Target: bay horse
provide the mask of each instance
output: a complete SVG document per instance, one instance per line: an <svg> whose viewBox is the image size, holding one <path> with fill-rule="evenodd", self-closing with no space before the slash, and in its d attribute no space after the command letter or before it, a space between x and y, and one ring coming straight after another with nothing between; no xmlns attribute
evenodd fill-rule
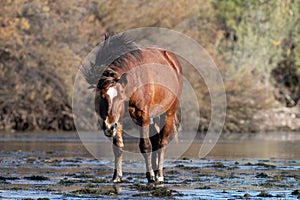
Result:
<svg viewBox="0 0 300 200"><path fill-rule="evenodd" d="M177 121L176 116L176 111L178 107L183 83L181 66L175 54L164 49L154 47L148 48L138 48L124 33L115 35L106 35L104 41L96 52L95 61L88 66L82 66L81 70L87 82L92 86L89 87L95 87L95 110L97 114L99 122L104 132L107 137L113 137L113 150L115 158L115 168L113 178L113 182L122 182L122 157L124 149L122 123L124 113L127 109L133 121L138 125L140 134L139 148L144 158L146 166L146 177L149 183L154 182L164 182L163 169L163 163L166 147L169 142L170 136L175 136L177 133L176 125ZM163 124L162 128L158 130L159 124Z"/></svg>

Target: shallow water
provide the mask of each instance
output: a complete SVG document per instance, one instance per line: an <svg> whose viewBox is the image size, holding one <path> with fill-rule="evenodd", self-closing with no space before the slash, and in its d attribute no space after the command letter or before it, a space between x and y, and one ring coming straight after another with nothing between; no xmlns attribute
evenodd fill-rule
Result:
<svg viewBox="0 0 300 200"><path fill-rule="evenodd" d="M168 149L168 156L165 162L165 185L148 186L144 177L144 164L142 158L138 152L137 140L132 138L126 142L126 155L124 161L124 182L120 184L111 183L113 160L110 140L98 134L87 134L83 145L77 133L0 133L0 199L42 198L59 199L67 199L132 198L154 198L169 197L181 199L197 198L206 199L234 199L238 198L261 199L269 195L268 199L297 199L299 195L296 190L300 189L300 133L246 134L234 134L222 135L213 149L204 159L198 159L198 153L203 141L202 137L190 138L179 138L179 143ZM174 155L178 152L184 152L179 155Z"/></svg>

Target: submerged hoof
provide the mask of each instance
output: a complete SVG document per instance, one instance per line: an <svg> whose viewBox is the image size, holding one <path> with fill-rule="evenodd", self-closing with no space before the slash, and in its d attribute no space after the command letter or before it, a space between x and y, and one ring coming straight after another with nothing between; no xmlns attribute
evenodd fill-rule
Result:
<svg viewBox="0 0 300 200"><path fill-rule="evenodd" d="M146 177L148 181L148 183L155 183L155 179L154 175L150 175L150 174L148 171L146 174Z"/></svg>
<svg viewBox="0 0 300 200"><path fill-rule="evenodd" d="M148 179L148 183L151 183L149 184L154 183L155 183L155 179L154 178L152 179Z"/></svg>
<svg viewBox="0 0 300 200"><path fill-rule="evenodd" d="M154 176L153 177L149 177L149 179L147 176L148 183L155 183L156 182Z"/></svg>
<svg viewBox="0 0 300 200"><path fill-rule="evenodd" d="M162 176L160 177L156 177L156 183L161 184L164 182L164 177Z"/></svg>
<svg viewBox="0 0 300 200"><path fill-rule="evenodd" d="M121 183L122 181L122 177L117 177L112 180L114 184L115 183Z"/></svg>

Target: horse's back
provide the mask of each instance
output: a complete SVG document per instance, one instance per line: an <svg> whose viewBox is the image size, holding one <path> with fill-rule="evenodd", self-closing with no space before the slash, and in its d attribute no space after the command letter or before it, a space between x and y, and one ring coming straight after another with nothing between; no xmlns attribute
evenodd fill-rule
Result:
<svg viewBox="0 0 300 200"><path fill-rule="evenodd" d="M131 104L135 104L139 109L141 109L146 106L148 106L150 110L150 116L157 116L162 114L169 110L172 105L178 100L181 94L182 86L182 69L180 64L175 54L163 49L155 48L148 48L140 50L142 56L139 65L135 66L134 72L138 72L136 76L132 74L132 83L134 86L138 86L133 93L130 98Z"/></svg>
<svg viewBox="0 0 300 200"><path fill-rule="evenodd" d="M145 48L147 49L142 49L142 63L155 63L165 65L173 68L178 75L182 75L182 68L180 63L177 58L177 56L173 53L167 50L159 48Z"/></svg>

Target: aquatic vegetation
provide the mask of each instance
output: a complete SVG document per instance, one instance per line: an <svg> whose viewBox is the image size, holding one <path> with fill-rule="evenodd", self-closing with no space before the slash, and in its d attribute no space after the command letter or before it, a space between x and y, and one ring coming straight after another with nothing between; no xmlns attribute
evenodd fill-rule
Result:
<svg viewBox="0 0 300 200"><path fill-rule="evenodd" d="M138 190L142 192L138 194L134 194L133 196L140 197L171 197L173 196L172 191L164 187L161 187L153 185L151 185L135 184L131 187Z"/></svg>
<svg viewBox="0 0 300 200"><path fill-rule="evenodd" d="M32 175L34 176L24 177L24 179L36 181L42 181L49 180L49 178L44 176Z"/></svg>

